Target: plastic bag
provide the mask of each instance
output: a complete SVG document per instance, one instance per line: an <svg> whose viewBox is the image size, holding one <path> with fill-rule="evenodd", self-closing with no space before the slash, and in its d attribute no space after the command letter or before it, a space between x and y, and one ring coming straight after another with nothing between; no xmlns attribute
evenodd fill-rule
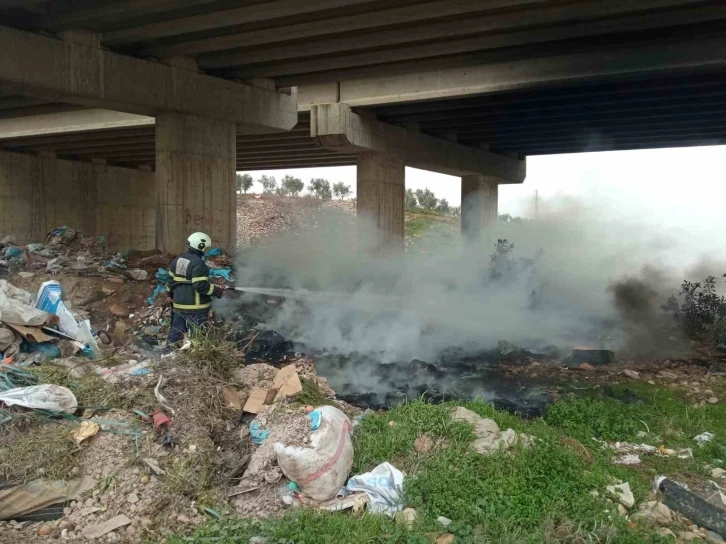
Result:
<svg viewBox="0 0 726 544"><path fill-rule="evenodd" d="M303 494L315 500L324 501L332 499L345 482L353 462L354 454L351 437L352 427L349 419L343 412L333 406L323 406L314 411L320 414L320 426L310 434L310 447L303 448L291 446L287 447L280 443L274 444L278 463L285 476L298 483Z"/></svg>
<svg viewBox="0 0 726 544"><path fill-rule="evenodd" d="M44 384L35 386L15 388L0 393L0 402L3 402L9 406L15 405L33 409L39 409L59 412L74 413L78 406L76 397L70 390L64 387L51 384Z"/></svg>
<svg viewBox="0 0 726 544"><path fill-rule="evenodd" d="M369 472L351 477L346 487L349 492L363 492L368 495L369 503L369 511L373 513L384 513L391 518L404 507L400 499L402 491L404 474L387 462L379 465Z"/></svg>
<svg viewBox="0 0 726 544"><path fill-rule="evenodd" d="M0 280L0 318L3 322L20 325L33 326L38 326L45 325L50 316L45 312L34 308L31 304L32 295L21 289L17 288L10 284L5 280Z"/></svg>

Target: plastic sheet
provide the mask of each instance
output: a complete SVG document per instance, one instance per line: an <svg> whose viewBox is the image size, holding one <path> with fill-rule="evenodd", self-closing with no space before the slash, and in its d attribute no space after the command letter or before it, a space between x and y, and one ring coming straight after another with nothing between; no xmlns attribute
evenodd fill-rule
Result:
<svg viewBox="0 0 726 544"><path fill-rule="evenodd" d="M349 492L364 492L368 497L369 511L373 513L383 513L391 517L404 508L401 499L404 477L403 473L387 462L379 465L369 472L351 477L346 487Z"/></svg>
<svg viewBox="0 0 726 544"><path fill-rule="evenodd" d="M57 412L74 413L78 405L75 395L68 389L64 387L51 384L43 384L35 386L15 388L0 393L0 401L10 406L16 405L32 409L37 409Z"/></svg>

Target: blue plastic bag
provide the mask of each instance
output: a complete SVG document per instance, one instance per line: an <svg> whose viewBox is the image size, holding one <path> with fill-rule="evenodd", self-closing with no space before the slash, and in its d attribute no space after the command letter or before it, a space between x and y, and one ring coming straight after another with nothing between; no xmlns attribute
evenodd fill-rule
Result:
<svg viewBox="0 0 726 544"><path fill-rule="evenodd" d="M220 269L209 269L209 277L221 277L228 281L231 281L231 268L222 268Z"/></svg>
<svg viewBox="0 0 726 544"><path fill-rule="evenodd" d="M269 435L271 430L267 429L261 429L259 423L255 421L252 421L249 426L251 438L254 444L259 446L262 445Z"/></svg>
<svg viewBox="0 0 726 544"><path fill-rule="evenodd" d="M213 257L219 256L223 254L223 251L219 248L210 248L206 253L203 258L206 260L207 259Z"/></svg>
<svg viewBox="0 0 726 544"><path fill-rule="evenodd" d="M60 349L55 344L48 342L41 343L23 343L22 347L26 348L23 351L27 350L27 353L41 353L45 355L48 360L56 359L60 357L61 355Z"/></svg>
<svg viewBox="0 0 726 544"><path fill-rule="evenodd" d="M320 426L321 421L322 417L322 413L317 408L307 415L311 421L311 430L313 431L317 430Z"/></svg>
<svg viewBox="0 0 726 544"><path fill-rule="evenodd" d="M5 258L8 259L21 256L23 252L24 251L20 248L16 246L11 246L7 248L6 249L5 254Z"/></svg>

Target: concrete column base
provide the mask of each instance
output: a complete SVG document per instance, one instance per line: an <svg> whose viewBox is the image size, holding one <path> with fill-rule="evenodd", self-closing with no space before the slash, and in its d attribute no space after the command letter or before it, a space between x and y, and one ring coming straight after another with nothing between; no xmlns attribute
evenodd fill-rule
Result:
<svg viewBox="0 0 726 544"><path fill-rule="evenodd" d="M482 176L463 176L461 180L461 195L462 199L461 210L461 232L468 239L476 239L497 221L498 211L498 179Z"/></svg>
<svg viewBox="0 0 726 544"><path fill-rule="evenodd" d="M359 231L359 240L364 247L372 251L402 252L404 247L405 168L404 159L383 153L360 153L357 157L357 207Z"/></svg>
<svg viewBox="0 0 726 544"><path fill-rule="evenodd" d="M236 135L234 123L186 115L165 113L156 116L156 201L157 209L156 240L157 248L165 252L178 253L184 250L188 234L201 230L210 236L214 246L229 250L235 248L236 224L235 177Z"/></svg>

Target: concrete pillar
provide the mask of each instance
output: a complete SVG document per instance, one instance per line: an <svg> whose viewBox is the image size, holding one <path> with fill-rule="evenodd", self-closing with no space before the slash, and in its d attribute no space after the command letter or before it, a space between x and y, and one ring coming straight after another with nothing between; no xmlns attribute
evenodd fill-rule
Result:
<svg viewBox="0 0 726 544"><path fill-rule="evenodd" d="M196 231L202 231L211 236L213 245L229 250L235 247L236 221L235 179L236 134L234 123L180 114L163 113L156 117L156 246L163 251L173 253L181 252L185 248L187 235Z"/></svg>
<svg viewBox="0 0 726 544"><path fill-rule="evenodd" d="M496 222L498 213L498 179L474 175L461 177L461 230L463 235L470 239L476 239L489 227Z"/></svg>
<svg viewBox="0 0 726 544"><path fill-rule="evenodd" d="M382 251L403 251L404 243L405 170L405 164L402 158L382 153L372 152L357 154L357 206L359 233L363 246L375 252Z"/></svg>

